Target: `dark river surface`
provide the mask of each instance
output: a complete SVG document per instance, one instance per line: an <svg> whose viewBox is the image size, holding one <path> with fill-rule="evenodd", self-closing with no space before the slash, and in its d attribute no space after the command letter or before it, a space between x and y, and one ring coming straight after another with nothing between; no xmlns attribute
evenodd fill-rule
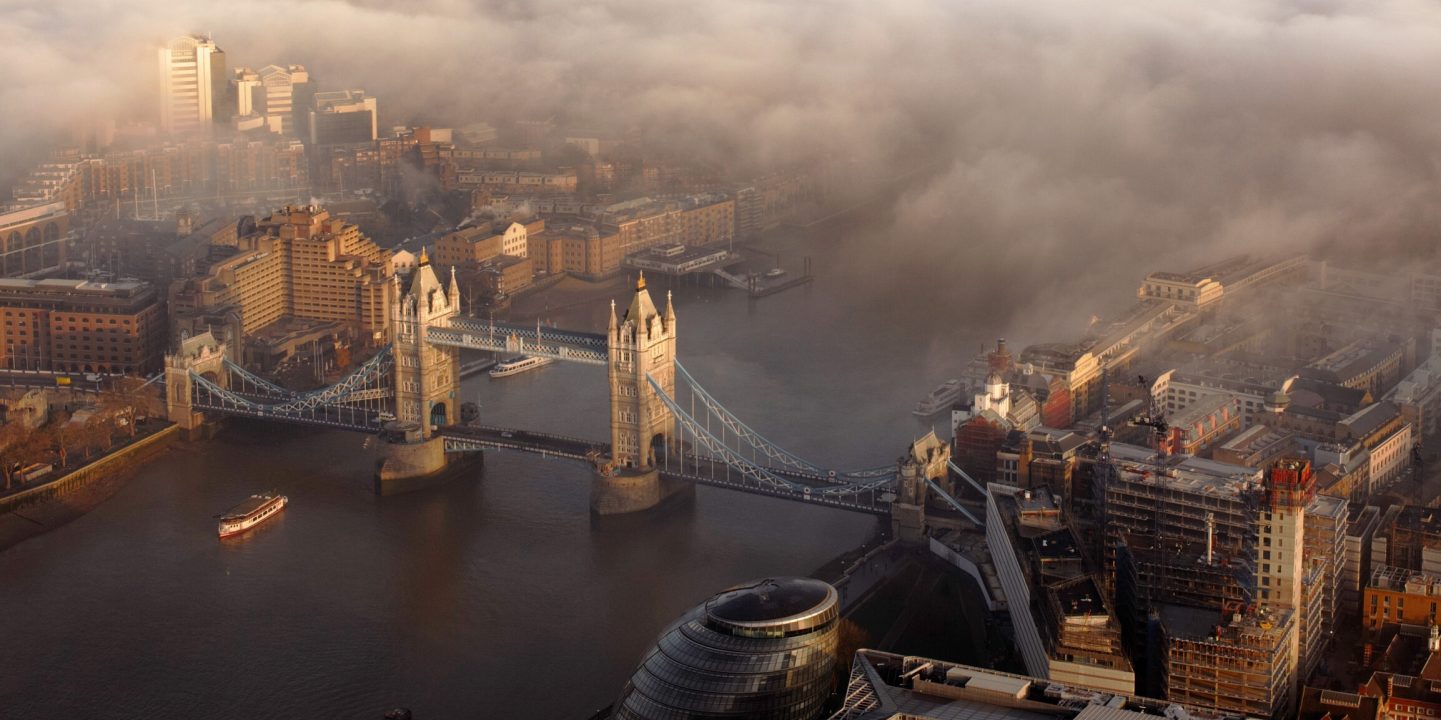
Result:
<svg viewBox="0 0 1441 720"><path fill-rule="evenodd" d="M360 434L234 423L212 442L180 446L148 466L113 498L74 522L0 553L0 718L379 718L388 707L409 706L417 719L504 717L578 720L613 700L649 643L677 615L729 584L773 574L806 574L867 538L876 522L869 516L709 488L653 514L598 523L588 514L588 469L580 464L489 452L483 469L413 494L381 498L370 491L371 462ZM751 303L742 293L716 288L676 288L680 359L711 393L756 429L792 451L834 467L871 467L892 461L923 428L909 410L938 383L957 374L992 329L965 324L958 311L933 307L922 288L897 293L872 278L878 267L845 261L878 230L853 225L844 232L797 234L769 243L788 267L811 255L816 282ZM479 400L484 422L606 439L605 369L558 365L502 380L474 376L463 386L467 400ZM276 488L292 500L282 515L235 541L217 541L213 516L251 493ZM606 309L599 304L556 314L557 325L603 329ZM664 282L651 281L658 305L664 301Z"/></svg>

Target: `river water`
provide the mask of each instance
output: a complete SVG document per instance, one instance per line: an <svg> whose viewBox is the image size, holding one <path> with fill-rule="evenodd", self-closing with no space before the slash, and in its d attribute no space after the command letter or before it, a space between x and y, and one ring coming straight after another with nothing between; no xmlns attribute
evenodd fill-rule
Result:
<svg viewBox="0 0 1441 720"><path fill-rule="evenodd" d="M388 707L409 706L419 720L468 717L582 718L611 701L653 638L680 613L727 585L772 574L805 574L866 539L876 522L868 516L708 488L657 513L595 522L588 513L588 470L578 464L490 452L482 470L412 494L382 498L371 494L363 435L236 423L211 443L181 446L147 467L111 500L66 526L0 553L0 716L22 718L379 718ZM816 282L757 301L721 288L676 288L680 358L702 384L753 427L792 451L837 467L869 467L892 461L924 427L908 413L913 404L939 382L956 374L992 329L963 324L957 314L930 306L925 292L882 292L866 280L877 268L845 261L881 225L782 238L769 245L789 267L811 255ZM464 399L480 401L484 422L606 439L605 377L603 368L558 365L507 379L469 378ZM237 540L217 541L213 516L255 491L285 492L292 502L282 515ZM606 308L593 305L556 314L557 325L603 329ZM651 281L660 304L665 285Z"/></svg>

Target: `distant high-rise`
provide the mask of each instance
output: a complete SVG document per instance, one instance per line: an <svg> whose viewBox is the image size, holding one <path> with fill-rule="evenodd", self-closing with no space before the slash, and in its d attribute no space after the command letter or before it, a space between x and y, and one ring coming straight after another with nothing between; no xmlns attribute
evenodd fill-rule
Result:
<svg viewBox="0 0 1441 720"><path fill-rule="evenodd" d="M178 37L158 50L158 65L160 85L160 123L163 130L173 134L191 134L208 132L216 114L216 109L226 96L227 86L224 53L208 37L189 35Z"/></svg>
<svg viewBox="0 0 1441 720"><path fill-rule="evenodd" d="M363 90L347 90L315 93L313 107L309 114L309 142L313 145L323 145L371 142L377 138L377 107L376 98L367 96Z"/></svg>
<svg viewBox="0 0 1441 720"><path fill-rule="evenodd" d="M309 73L302 65L277 66L269 65L258 70L260 89L255 101L256 111L265 117L266 124L271 132L293 136L296 132L295 109L304 107L304 103L309 97Z"/></svg>

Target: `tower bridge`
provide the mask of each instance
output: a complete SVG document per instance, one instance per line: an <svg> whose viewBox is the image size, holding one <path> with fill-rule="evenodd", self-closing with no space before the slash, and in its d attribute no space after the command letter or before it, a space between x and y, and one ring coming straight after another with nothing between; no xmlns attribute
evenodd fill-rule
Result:
<svg viewBox="0 0 1441 720"><path fill-rule="evenodd" d="M676 314L668 293L664 309L657 308L642 277L623 312L612 302L607 332L602 334L460 317L459 287L453 272L444 284L424 255L409 277L395 277L389 318L391 342L350 374L330 386L304 392L289 390L258 376L229 360L225 346L207 333L183 341L164 367L169 419L192 430L213 416L234 416L382 434L386 438L378 482L433 474L444 468L447 455L490 449L529 452L557 459L588 462L594 470L590 503L597 514L628 513L652 507L679 489L698 483L886 516L914 530L924 525L925 497L938 494L977 525L977 515L949 495L948 449L933 437L914 445L897 464L846 471L814 463L773 443L726 409L677 359ZM607 443L522 429L459 423L459 349L542 356L568 362L606 366L610 403L610 437Z"/></svg>

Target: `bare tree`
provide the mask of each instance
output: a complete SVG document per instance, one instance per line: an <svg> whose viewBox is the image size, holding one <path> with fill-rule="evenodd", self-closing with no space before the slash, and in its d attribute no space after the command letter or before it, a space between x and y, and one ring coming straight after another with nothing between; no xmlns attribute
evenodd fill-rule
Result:
<svg viewBox="0 0 1441 720"><path fill-rule="evenodd" d="M13 488L15 473L42 455L44 448L40 433L25 427L22 423L13 422L0 426L0 471L3 475L6 491Z"/></svg>
<svg viewBox="0 0 1441 720"><path fill-rule="evenodd" d="M113 429L111 425L98 417L91 417L79 430L79 437L78 447L82 447L87 460L95 451L104 452L109 450L112 444Z"/></svg>
<svg viewBox="0 0 1441 720"><path fill-rule="evenodd" d="M101 406L107 415L123 420L122 424L131 438L135 437L137 431L136 424L137 417L147 417L158 412L159 399L151 388L144 387L144 381L138 378L126 376L116 379L110 391L102 397Z"/></svg>
<svg viewBox="0 0 1441 720"><path fill-rule="evenodd" d="M51 420L39 433L37 439L42 447L55 451L58 467L68 467L69 454L79 440L78 434L75 427L70 424L70 414L60 411L52 414Z"/></svg>

